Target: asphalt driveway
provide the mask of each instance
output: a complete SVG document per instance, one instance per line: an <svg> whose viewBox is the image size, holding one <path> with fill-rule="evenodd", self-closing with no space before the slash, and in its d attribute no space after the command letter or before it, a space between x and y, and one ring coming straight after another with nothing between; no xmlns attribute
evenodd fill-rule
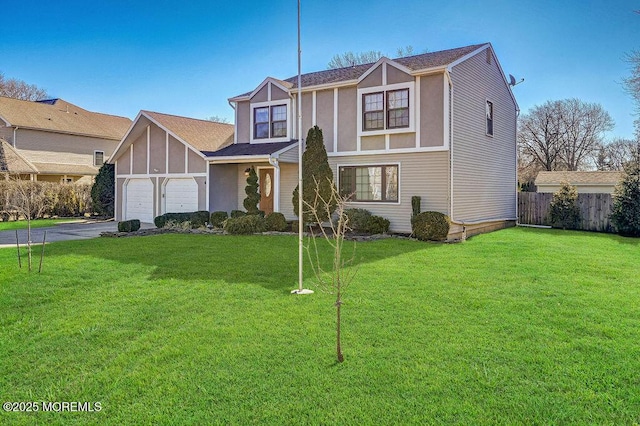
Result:
<svg viewBox="0 0 640 426"><path fill-rule="evenodd" d="M43 239L44 231L47 230L46 241L50 242L87 239L99 237L102 232L117 232L117 222L113 221L89 221L59 224L51 227L31 229L31 239L32 243L41 243ZM11 246L15 246L16 242L15 229L8 231L0 231L0 248ZM18 237L21 244L27 244L27 229L18 230ZM154 224L148 223L142 223L140 229L155 228Z"/></svg>

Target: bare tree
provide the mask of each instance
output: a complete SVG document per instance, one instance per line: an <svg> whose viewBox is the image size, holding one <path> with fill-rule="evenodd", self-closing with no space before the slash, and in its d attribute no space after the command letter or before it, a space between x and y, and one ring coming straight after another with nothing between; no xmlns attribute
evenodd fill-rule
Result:
<svg viewBox="0 0 640 426"><path fill-rule="evenodd" d="M356 53L351 51L334 55L326 67L329 69L334 69L350 67L357 65L364 64L373 63L379 60L383 56L381 52L372 50L364 52Z"/></svg>
<svg viewBox="0 0 640 426"><path fill-rule="evenodd" d="M614 123L612 118L599 104L583 102L577 99L568 99L557 101L549 101L542 105L533 107L530 112L520 117L518 128L518 140L519 150L523 159L543 170L567 170L572 171L579 170L587 165L588 160L594 157L603 140L604 134L613 128Z"/></svg>
<svg viewBox="0 0 640 426"><path fill-rule="evenodd" d="M208 121L225 124L229 124L229 120L228 118L216 115L207 118Z"/></svg>
<svg viewBox="0 0 640 426"><path fill-rule="evenodd" d="M561 124L560 115L561 115L559 101L548 101L540 106L535 106L527 113L520 116L518 123L518 135L517 139L521 158L529 164L533 164L539 169L549 171L556 169L558 160L562 146L563 129Z"/></svg>
<svg viewBox="0 0 640 426"><path fill-rule="evenodd" d="M409 45L405 46L407 47L401 47L397 49L396 54L398 58L402 57L406 57L414 55L414 51L413 46Z"/></svg>
<svg viewBox="0 0 640 426"><path fill-rule="evenodd" d="M636 142L628 139L617 138L607 144L601 144L597 151L594 160L595 165L597 170L604 171L616 171L623 170L624 164L633 159Z"/></svg>
<svg viewBox="0 0 640 426"><path fill-rule="evenodd" d="M345 260L343 253L345 234L349 231L348 218L345 212L347 202L351 195L346 196L340 195L333 181L329 185L332 189L329 195L324 195L319 183L314 177L315 185L315 199L313 203L304 202L314 218L314 222L318 224L320 234L330 246L333 252L333 260L331 270L325 272L320 257L315 234L312 226L310 243L307 247L310 263L319 284L320 289L335 296L336 318L336 348L337 360L340 364L344 360L341 341L341 307L343 303L343 293L352 281L357 271L355 267L348 268L353 262L355 255L355 242L353 256ZM330 211L335 208L334 214L325 222L323 212ZM328 229L322 225L324 220L324 225L328 225Z"/></svg>
<svg viewBox="0 0 640 426"><path fill-rule="evenodd" d="M40 100L48 98L49 96L45 89L40 88L35 85L29 84L21 80L12 78L10 79L5 79L4 75L0 72L0 96L8 97L18 99L32 101Z"/></svg>

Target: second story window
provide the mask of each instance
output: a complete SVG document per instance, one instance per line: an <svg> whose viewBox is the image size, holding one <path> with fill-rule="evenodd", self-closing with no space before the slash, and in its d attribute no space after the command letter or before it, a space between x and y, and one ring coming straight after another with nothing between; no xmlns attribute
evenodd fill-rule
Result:
<svg viewBox="0 0 640 426"><path fill-rule="evenodd" d="M257 107L253 109L253 139L260 139L281 138L287 136L287 105L275 105L271 106Z"/></svg>
<svg viewBox="0 0 640 426"><path fill-rule="evenodd" d="M404 133L414 131L414 125L412 116L414 108L414 83L398 83L392 85L369 88L359 89L360 94L358 106L360 126L358 131L361 136L393 133Z"/></svg>
<svg viewBox="0 0 640 426"><path fill-rule="evenodd" d="M104 152L102 151L94 151L94 166L102 166L104 162Z"/></svg>

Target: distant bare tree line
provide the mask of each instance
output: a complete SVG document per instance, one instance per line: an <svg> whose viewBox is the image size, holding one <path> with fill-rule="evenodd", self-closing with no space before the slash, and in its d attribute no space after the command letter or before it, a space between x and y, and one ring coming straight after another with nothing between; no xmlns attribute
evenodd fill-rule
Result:
<svg viewBox="0 0 640 426"><path fill-rule="evenodd" d="M13 78L5 79L4 74L0 73L0 96L1 96L30 101L35 101L45 99L49 97L49 95L45 89L40 88L35 85L27 83L21 80Z"/></svg>

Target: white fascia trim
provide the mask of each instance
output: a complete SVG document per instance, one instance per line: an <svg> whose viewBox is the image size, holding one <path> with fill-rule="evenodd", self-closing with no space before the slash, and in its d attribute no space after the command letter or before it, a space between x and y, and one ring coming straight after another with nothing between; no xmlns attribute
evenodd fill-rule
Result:
<svg viewBox="0 0 640 426"><path fill-rule="evenodd" d="M133 129L137 123L143 112L141 111L140 111L132 122L132 123L127 131L116 147L111 156L109 157L108 162L112 162L116 157L120 148L121 148L125 141L133 130Z"/></svg>
<svg viewBox="0 0 640 426"><path fill-rule="evenodd" d="M407 133L415 132L416 120L415 108L416 102L416 96L415 81L399 83L394 84L357 89L357 118L356 122L357 128L357 146L360 147L360 138L364 136L373 136L390 134ZM409 117L410 121L408 127L366 131L362 130L362 114L363 110L362 99L363 95L370 93L392 91L402 89L409 89ZM386 105L387 101L386 96L384 97L385 125L387 120L386 113L387 107Z"/></svg>
<svg viewBox="0 0 640 426"><path fill-rule="evenodd" d="M390 165L390 167L394 165L398 167L398 202L386 201L353 201L347 202L347 204L361 206L366 204L369 205L401 205L401 162L397 161L390 162L386 162L385 161L372 163L371 162L363 163L338 163L336 166L336 173L338 177L336 186L340 189L340 184L339 180L341 167L377 167Z"/></svg>
<svg viewBox="0 0 640 426"><path fill-rule="evenodd" d="M399 70L407 74L411 75L412 71L408 68L388 58L383 56L375 63L363 74L358 78L357 82L359 83L362 81L373 72L374 72L377 67L383 64L390 65ZM383 73L387 71L384 68Z"/></svg>
<svg viewBox="0 0 640 426"><path fill-rule="evenodd" d="M2 120L5 124L6 127L13 127L9 121L5 119L1 114L0 116L0 120Z"/></svg>
<svg viewBox="0 0 640 426"><path fill-rule="evenodd" d="M299 142L296 142L291 145L281 149L271 154L271 157L276 158L277 158L282 154L293 148L297 148L299 144Z"/></svg>
<svg viewBox="0 0 640 426"><path fill-rule="evenodd" d="M338 109L339 105L338 99L339 93L339 89L334 87L333 92L334 99L333 100L334 115L333 120L333 152L338 152L338 129L339 113Z"/></svg>
<svg viewBox="0 0 640 426"><path fill-rule="evenodd" d="M216 157L210 157L206 159L209 164L217 164L240 163L268 162L270 157L269 155L255 155L253 156L233 156L214 158Z"/></svg>
<svg viewBox="0 0 640 426"><path fill-rule="evenodd" d="M184 178L203 177L207 177L207 172L201 172L199 173L161 173L139 174L115 174L116 178L124 178L128 179L141 178Z"/></svg>
<svg viewBox="0 0 640 426"><path fill-rule="evenodd" d="M335 152L327 153L328 157L358 156L367 155L401 154L408 153L436 152L448 151L448 147L442 146L436 147L407 148L390 149L386 150L355 151Z"/></svg>

